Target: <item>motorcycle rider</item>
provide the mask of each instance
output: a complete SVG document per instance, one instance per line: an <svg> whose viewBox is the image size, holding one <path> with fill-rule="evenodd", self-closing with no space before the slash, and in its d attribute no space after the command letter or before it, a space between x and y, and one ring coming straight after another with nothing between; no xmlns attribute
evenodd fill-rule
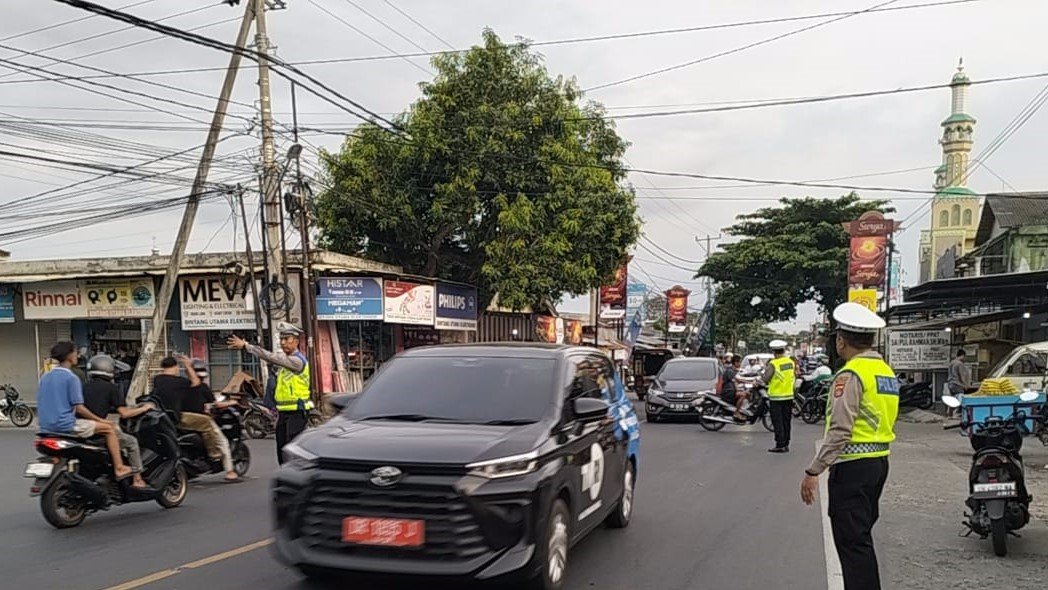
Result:
<svg viewBox="0 0 1048 590"><path fill-rule="evenodd" d="M893 370L872 348L878 331L886 325L884 320L862 305L851 302L839 305L832 314L838 325L836 341L837 351L846 364L834 379L827 409L827 421L824 439L802 481L800 498L808 506L814 502L820 474L829 468L828 509L835 544L842 567L845 590L880 590L879 572L871 531L878 518L880 497L888 474L888 460L899 403L899 384Z"/></svg>
<svg viewBox="0 0 1048 590"><path fill-rule="evenodd" d="M280 367L277 375L274 397L278 412L276 439L278 461L281 465L284 461L282 450L285 445L304 431L308 425L308 414L314 407L311 395L310 367L305 356L299 349L300 337L304 332L298 327L286 322L281 322L278 326L280 341L280 351L270 352L256 345L250 344L238 336L232 334L227 340L227 344L230 348L243 350L271 364Z"/></svg>
<svg viewBox="0 0 1048 590"><path fill-rule="evenodd" d="M115 426L92 413L84 404L82 381L72 370L78 360L78 352L73 342L59 341L51 348L50 356L57 364L41 378L38 388L37 399L38 426L41 432L69 434L82 439L88 439L96 435L104 436L107 449L111 457L116 480L120 481L133 476L132 469L123 462Z"/></svg>
<svg viewBox="0 0 1048 590"><path fill-rule="evenodd" d="M132 408L127 407L126 400L119 387L114 381L116 373L116 364L113 358L104 354L93 356L88 362L87 368L88 381L83 390L84 404L92 413L104 419L111 414L118 414L123 419L130 419L141 415L155 408L153 404L148 403ZM129 462L133 472L133 486L143 488L147 485L141 474L143 467L139 445L137 438L117 428L116 432L121 448L127 452Z"/></svg>
<svg viewBox="0 0 1048 590"><path fill-rule="evenodd" d="M768 451L774 453L788 453L791 434L792 408L794 394L795 376L795 361L786 354L787 342L777 339L770 342L769 346L774 356L768 363L760 381L767 386L767 393L770 403L770 413L775 433L775 447Z"/></svg>
<svg viewBox="0 0 1048 590"><path fill-rule="evenodd" d="M193 359L190 363L193 370L201 382L190 389L182 405L182 422L196 424L203 424L205 419L210 429L210 436L205 436L205 443L211 441L214 446L206 445L210 456L214 459L216 452L220 455L227 483L241 481L240 476L235 472L228 440L210 414L210 407L216 404L215 397L208 380L208 364L199 359Z"/></svg>

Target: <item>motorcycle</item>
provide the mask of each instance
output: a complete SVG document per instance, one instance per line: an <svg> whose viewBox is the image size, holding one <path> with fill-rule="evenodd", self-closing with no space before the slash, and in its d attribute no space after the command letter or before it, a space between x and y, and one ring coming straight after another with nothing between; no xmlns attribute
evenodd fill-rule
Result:
<svg viewBox="0 0 1048 590"><path fill-rule="evenodd" d="M967 509L965 526L983 539L991 536L994 554L1003 558L1007 553L1007 536L1024 527L1030 520L1029 504L1032 499L1026 488L1023 460L1020 453L1024 435L1028 430L1025 425L1027 417L1024 411L1015 408L1009 418L991 415L979 422L955 424L943 429L962 428L968 432L974 452L969 477L970 495L966 502ZM943 403L952 408L960 408L961 402L953 396L943 396ZM1019 395L1021 402L1029 402L1038 399L1038 393L1026 391Z"/></svg>
<svg viewBox="0 0 1048 590"><path fill-rule="evenodd" d="M750 392L750 403L741 410L746 419L741 422L735 420L734 416L736 409L734 404L728 403L713 391L700 392L697 397L692 403L700 414L699 424L705 429L711 431L720 431L726 424L741 425L752 425L759 421L770 432L774 430L769 409L769 403L765 388L758 387L751 382L745 384L744 388Z"/></svg>
<svg viewBox="0 0 1048 590"><path fill-rule="evenodd" d="M934 406L933 391L931 382L904 383L900 388L900 393L899 406L915 407L924 410L929 410Z"/></svg>
<svg viewBox="0 0 1048 590"><path fill-rule="evenodd" d="M810 379L798 379L795 387L794 402L792 408L792 416L802 418L806 423L815 424L820 420L825 407L825 393L832 378L832 374L825 376L820 376ZM818 405L821 400L822 405Z"/></svg>
<svg viewBox="0 0 1048 590"><path fill-rule="evenodd" d="M212 411L212 417L227 440L229 445L234 470L241 478L249 471L251 460L250 451L245 442L240 414L235 407L225 407ZM209 458L203 437L199 432L180 430L178 436L178 444L189 479L195 479L203 475L224 473L222 461Z"/></svg>
<svg viewBox="0 0 1048 590"><path fill-rule="evenodd" d="M138 400L153 403L157 408L130 420L121 420L121 429L137 438L141 451L143 466L142 475L150 488L141 490L132 487L130 478L116 481L111 460L103 436L82 439L71 435L39 432L33 444L41 456L26 466L24 476L34 480L30 489L30 497L40 497L40 506L45 520L55 528L63 529L80 525L88 514L126 503L153 501L168 509L182 505L188 491L188 475L180 459L176 428L169 414L163 411L159 401L151 396Z"/></svg>
<svg viewBox="0 0 1048 590"><path fill-rule="evenodd" d="M276 418L275 413L263 404L261 400L254 398L246 401L246 407L242 414L243 429L250 438L255 439L262 439L274 435L276 431Z"/></svg>
<svg viewBox="0 0 1048 590"><path fill-rule="evenodd" d="M4 394L0 401L0 420L6 419L10 419L13 424L18 427L27 427L32 423L34 414L31 408L24 402L19 399L20 395L13 385L8 384L4 385L0 385L0 389Z"/></svg>

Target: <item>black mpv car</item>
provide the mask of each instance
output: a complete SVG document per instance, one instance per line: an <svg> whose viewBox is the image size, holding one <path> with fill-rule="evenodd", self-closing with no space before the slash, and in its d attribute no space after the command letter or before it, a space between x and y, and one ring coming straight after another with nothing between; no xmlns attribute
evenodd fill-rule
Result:
<svg viewBox="0 0 1048 590"><path fill-rule="evenodd" d="M335 419L300 436L285 448L286 461L274 480L273 493L276 525L275 550L279 558L310 576L328 575L334 571L499 581L526 580L545 590L563 587L570 546L603 522L613 527L626 527L632 514L640 426L617 373L606 356L587 348L554 345L502 344L447 346L413 349L393 357Z"/></svg>

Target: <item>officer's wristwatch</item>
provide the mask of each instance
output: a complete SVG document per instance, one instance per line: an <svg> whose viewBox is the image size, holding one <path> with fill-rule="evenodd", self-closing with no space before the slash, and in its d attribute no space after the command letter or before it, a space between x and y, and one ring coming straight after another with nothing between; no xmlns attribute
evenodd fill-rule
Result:
<svg viewBox="0 0 1048 590"><path fill-rule="evenodd" d="M805 471L806 475L813 477L818 477L818 474L816 473L812 473L810 470L806 469Z"/></svg>

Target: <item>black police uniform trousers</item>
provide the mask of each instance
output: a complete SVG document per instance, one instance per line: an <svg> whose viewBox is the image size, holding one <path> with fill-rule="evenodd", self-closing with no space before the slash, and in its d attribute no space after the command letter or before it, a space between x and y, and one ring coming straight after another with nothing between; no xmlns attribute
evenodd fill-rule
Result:
<svg viewBox="0 0 1048 590"><path fill-rule="evenodd" d="M793 398L780 401L773 399L769 401L770 406L769 409L774 431L776 448L785 448L789 446L791 437L792 415Z"/></svg>
<svg viewBox="0 0 1048 590"><path fill-rule="evenodd" d="M278 412L278 418L276 426L276 440L278 461L279 465L284 463L283 450L284 446L305 430L308 424L308 416L306 411L300 410L282 411Z"/></svg>
<svg viewBox="0 0 1048 590"><path fill-rule="evenodd" d="M872 529L879 516L879 500L887 478L889 465L887 456L852 460L838 463L830 467L828 482L828 511L831 522L835 546L841 563L845 590L880 590L879 570L872 537Z"/></svg>

